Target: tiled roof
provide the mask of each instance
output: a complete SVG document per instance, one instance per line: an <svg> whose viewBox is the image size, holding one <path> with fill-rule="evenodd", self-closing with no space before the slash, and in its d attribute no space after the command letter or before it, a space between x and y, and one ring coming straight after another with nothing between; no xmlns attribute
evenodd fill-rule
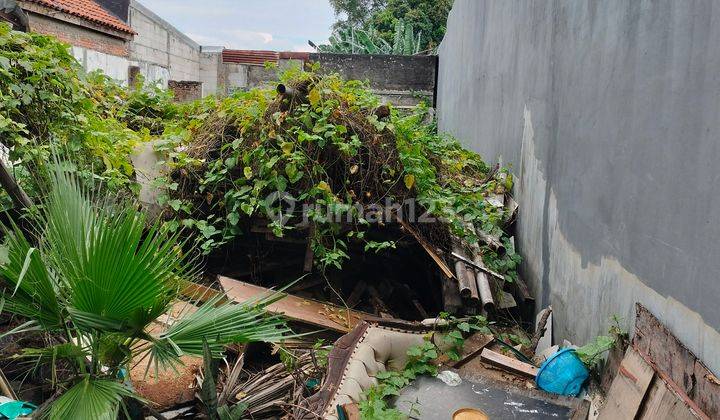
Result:
<svg viewBox="0 0 720 420"><path fill-rule="evenodd" d="M303 52L282 52L259 50L240 50L224 49L222 52L222 59L224 63L232 63L258 65L262 65L266 62L276 62L280 59L296 59L305 60L309 58L309 53Z"/></svg>
<svg viewBox="0 0 720 420"><path fill-rule="evenodd" d="M113 15L93 0L24 0L28 2L34 3L75 16L102 26L108 27L124 33L133 34L137 33L133 29L120 19Z"/></svg>

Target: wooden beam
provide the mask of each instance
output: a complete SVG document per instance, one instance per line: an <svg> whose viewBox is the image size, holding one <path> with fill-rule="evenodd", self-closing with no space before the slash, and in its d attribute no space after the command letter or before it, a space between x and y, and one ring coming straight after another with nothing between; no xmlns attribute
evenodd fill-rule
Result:
<svg viewBox="0 0 720 420"><path fill-rule="evenodd" d="M441 270L445 277L451 279L455 278L453 273L446 263L426 240L406 222L393 213L393 215L400 225L417 240L426 252L433 260Z"/></svg>
<svg viewBox="0 0 720 420"><path fill-rule="evenodd" d="M289 319L344 333L351 331L356 325L366 319L375 318L372 315L327 303L286 294L285 297L267 306L268 312L283 315ZM240 303L255 298L272 294L274 291L266 288L239 281L223 276L218 276L219 282L230 300Z"/></svg>
<svg viewBox="0 0 720 420"><path fill-rule="evenodd" d="M530 378L535 378L539 369L529 364L493 351L484 347L481 354L481 360L487 363L504 370Z"/></svg>
<svg viewBox="0 0 720 420"><path fill-rule="evenodd" d="M485 348L488 345L494 341L494 336L489 334L482 334L478 332L466 339L461 352L460 359L451 364L453 368L458 369L479 355Z"/></svg>
<svg viewBox="0 0 720 420"><path fill-rule="evenodd" d="M1 159L0 161L0 185L8 194L17 210L21 210L32 206L32 202L22 188L16 181Z"/></svg>

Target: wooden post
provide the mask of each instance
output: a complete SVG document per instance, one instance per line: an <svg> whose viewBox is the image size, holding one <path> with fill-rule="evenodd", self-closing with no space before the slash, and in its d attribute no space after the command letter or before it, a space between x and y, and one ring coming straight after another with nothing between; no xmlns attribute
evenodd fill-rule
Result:
<svg viewBox="0 0 720 420"><path fill-rule="evenodd" d="M16 181L5 165L1 158L0 160L0 186L7 192L14 204L17 210L21 210L32 206L32 202L24 191Z"/></svg>

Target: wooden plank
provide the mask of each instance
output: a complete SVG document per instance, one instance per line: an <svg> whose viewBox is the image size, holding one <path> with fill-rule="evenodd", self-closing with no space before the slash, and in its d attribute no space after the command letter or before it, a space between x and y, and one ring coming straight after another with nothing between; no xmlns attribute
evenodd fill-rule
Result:
<svg viewBox="0 0 720 420"><path fill-rule="evenodd" d="M364 319L373 318L372 315L322 302L286 294L285 297L266 307L270 313L281 314L292 320L298 321L344 333L348 332ZM250 299L275 293L272 290L218 275L218 280L230 300L240 303Z"/></svg>
<svg viewBox="0 0 720 420"><path fill-rule="evenodd" d="M14 400L18 400L18 397L10 385L10 384L3 372L0 369L0 392L6 397Z"/></svg>
<svg viewBox="0 0 720 420"><path fill-rule="evenodd" d="M479 355L487 345L494 341L494 336L490 334L482 334L477 332L465 340L459 360L452 363L452 367L458 369Z"/></svg>
<svg viewBox="0 0 720 420"><path fill-rule="evenodd" d="M646 308L638 303L636 307L635 333L633 343L642 353L647 354L654 363L659 372L664 372L675 383L679 385L684 393L710 418L720 418L720 381L681 341Z"/></svg>
<svg viewBox="0 0 720 420"><path fill-rule="evenodd" d="M587 420L589 416L590 407L591 405L589 400L582 399L574 410L572 415L571 420Z"/></svg>
<svg viewBox="0 0 720 420"><path fill-rule="evenodd" d="M524 376L531 378L534 378L537 374L538 369L530 364L521 361L490 350L491 349L483 348L481 355L481 360L496 367Z"/></svg>
<svg viewBox="0 0 720 420"><path fill-rule="evenodd" d="M634 346L635 351L654 369L656 376L656 382L661 380L664 384L664 387L673 395L675 399L680 401L690 412L694 418L706 420L710 419L700 408L694 401L690 399L680 386L676 383L664 372L658 369L656 365L648 355ZM646 403L651 400L649 391L646 397ZM667 401L671 398L668 395L662 398Z"/></svg>
<svg viewBox="0 0 720 420"><path fill-rule="evenodd" d="M397 216L393 213L394 217L403 228L412 235L423 248L426 252L433 260L437 265L445 276L447 278L451 279L455 277L452 271L441 257L437 253L429 243L422 237L406 222Z"/></svg>
<svg viewBox="0 0 720 420"><path fill-rule="evenodd" d="M314 259L314 252L312 246L312 240L315 233L315 224L313 223L310 227L307 238L307 242L304 260L303 268L304 272L308 273L312 271Z"/></svg>
<svg viewBox="0 0 720 420"><path fill-rule="evenodd" d="M650 365L644 360L640 354L633 349L629 348L618 370L618 373L614 379L604 405L600 411L598 419L602 420L633 419L638 411L654 376L654 371Z"/></svg>
<svg viewBox="0 0 720 420"><path fill-rule="evenodd" d="M548 307L539 312L536 316L536 329L532 341L531 347L534 347L534 351L536 356L552 346L553 340L553 326L552 307L548 305Z"/></svg>
<svg viewBox="0 0 720 420"><path fill-rule="evenodd" d="M681 420L696 420L702 418L692 411L675 393L670 390L665 382L661 378L656 377L651 386L647 394L643 407L637 419L646 420L666 419Z"/></svg>

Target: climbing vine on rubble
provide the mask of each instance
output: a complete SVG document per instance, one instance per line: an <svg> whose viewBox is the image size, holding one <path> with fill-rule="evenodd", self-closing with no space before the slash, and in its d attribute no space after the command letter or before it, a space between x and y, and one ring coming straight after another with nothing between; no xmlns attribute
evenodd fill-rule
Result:
<svg viewBox="0 0 720 420"><path fill-rule="evenodd" d="M396 246L393 241L374 241L364 235L379 216L386 215L388 199L396 204L415 199L415 214L438 220L434 227L447 226L451 232L475 240L465 226L470 223L489 234L502 235L504 209L486 204L488 194L503 194L512 187L512 176L485 164L479 155L464 149L452 137L439 135L425 108L421 107L406 116L380 103L363 82L342 80L337 74L323 75L291 67L279 79L288 92L280 94L269 88L238 92L227 98L200 101L182 111L186 112L175 127L167 130L157 149L168 157L169 171L163 203L169 211L167 226L172 230L184 228L197 233L199 247L207 254L247 231L249 220L266 218L268 227L275 236L281 237L305 229L309 234L316 264L321 268L341 268L348 255L350 242L360 243L367 252L381 252Z"/></svg>

